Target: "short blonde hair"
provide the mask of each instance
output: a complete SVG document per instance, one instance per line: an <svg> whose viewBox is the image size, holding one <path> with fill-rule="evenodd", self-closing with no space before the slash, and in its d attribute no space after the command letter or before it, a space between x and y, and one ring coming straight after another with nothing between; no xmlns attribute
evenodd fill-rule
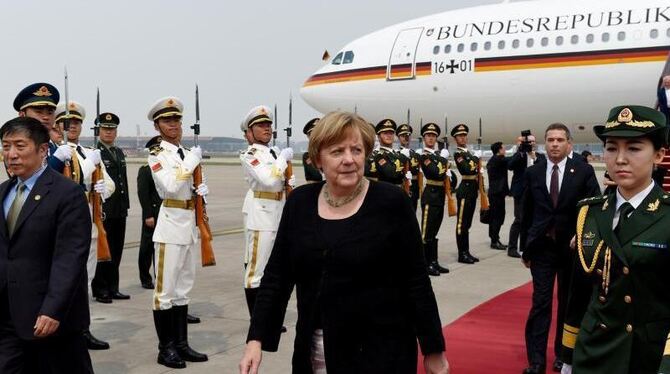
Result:
<svg viewBox="0 0 670 374"><path fill-rule="evenodd" d="M308 153L311 160L318 160L319 152L324 148L345 140L352 132L357 130L360 134L365 150L365 156L368 157L372 151L374 144L375 133L373 128L361 117L356 114L347 112L335 111L327 114L316 124L310 135L308 149Z"/></svg>

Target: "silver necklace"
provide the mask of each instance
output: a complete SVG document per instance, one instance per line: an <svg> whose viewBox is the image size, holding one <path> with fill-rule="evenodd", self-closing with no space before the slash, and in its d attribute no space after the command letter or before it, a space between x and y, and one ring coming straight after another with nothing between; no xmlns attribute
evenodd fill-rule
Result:
<svg viewBox="0 0 670 374"><path fill-rule="evenodd" d="M340 199L334 199L330 194L327 183L324 184L323 191L323 195L325 200L330 206L335 208L340 207L352 201L359 196L363 188L365 179L361 179L361 180L358 184L355 189L351 194L344 197Z"/></svg>

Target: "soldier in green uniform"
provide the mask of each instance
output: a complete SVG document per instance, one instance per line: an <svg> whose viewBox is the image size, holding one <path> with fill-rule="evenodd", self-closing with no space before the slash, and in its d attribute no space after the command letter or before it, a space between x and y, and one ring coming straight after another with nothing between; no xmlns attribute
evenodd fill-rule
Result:
<svg viewBox="0 0 670 374"><path fill-rule="evenodd" d="M378 152L379 145L376 143L374 148L368 157L365 162L364 169L364 175L368 180L373 181L379 181L378 175L378 171L374 162L375 157ZM375 125L371 123L368 124L375 129Z"/></svg>
<svg viewBox="0 0 670 374"><path fill-rule="evenodd" d="M421 227L428 274L434 276L438 276L442 273L448 273L449 269L440 265L438 261L438 241L437 236L444 216L445 196L445 189L444 185L449 167L449 162L446 157L449 152L445 150L437 151L435 146L441 130L435 123L427 123L421 129L424 144L424 148L420 158L421 168L425 177L425 187L421 197L422 211Z"/></svg>
<svg viewBox="0 0 670 374"><path fill-rule="evenodd" d="M651 108L630 105L612 108L605 126L594 126L594 132L604 143L604 157L609 174L617 185L616 191L604 196L582 200L580 204L574 241L577 253L563 333L563 373L587 374L592 373L670 373L670 340L666 341L670 327L670 270L670 196L652 181L653 166L662 161L667 141L666 117Z"/></svg>
<svg viewBox="0 0 670 374"><path fill-rule="evenodd" d="M305 180L309 183L319 182L323 180L323 177L319 169L315 167L310 158L308 152L305 152L302 157L303 169L304 167ZM309 139L311 132L316 124L317 124L320 118L314 118L307 122L303 129L303 132L307 137Z"/></svg>
<svg viewBox="0 0 670 374"><path fill-rule="evenodd" d="M373 157L373 168L377 170L379 181L387 182L396 185L401 188L406 176L403 170L403 166L398 154L392 148L393 143L396 131L396 123L390 119L384 119L375 126L375 128L380 146L378 150Z"/></svg>
<svg viewBox="0 0 670 374"><path fill-rule="evenodd" d="M402 124L397 128L397 132L396 134L400 143L399 156L402 165L407 164L411 175L410 196L415 212L418 204L419 190L418 178L420 171L420 162L419 155L417 152L410 148L410 141L413 130L408 124Z"/></svg>
<svg viewBox="0 0 670 374"><path fill-rule="evenodd" d="M469 230L471 226L479 190L478 176L479 172L478 168L479 158L468 151L467 144L469 129L467 125L463 124L459 124L451 130L451 135L455 140L458 148L454 154L454 159L459 172L461 175L461 181L456 191L458 209L456 231L456 238L458 250L458 262L462 263L471 264L479 261L479 259L473 256L469 250Z"/></svg>

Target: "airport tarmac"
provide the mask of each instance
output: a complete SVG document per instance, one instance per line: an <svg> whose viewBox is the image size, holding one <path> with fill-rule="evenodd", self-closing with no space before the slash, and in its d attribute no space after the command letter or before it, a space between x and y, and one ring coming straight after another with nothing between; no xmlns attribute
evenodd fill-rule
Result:
<svg viewBox="0 0 670 374"><path fill-rule="evenodd" d="M242 284L243 268L242 201L247 188L240 165L230 161L205 164L205 172L210 191L207 208L211 227L216 236L213 241L217 263L214 267L198 268L189 311L202 319L202 323L189 326L189 342L196 350L209 354L209 361L204 363L188 363L187 369L175 370L156 364L157 340L151 309L152 291L140 287L137 266L141 211L136 192L137 163L128 163L128 173L131 203L127 225L126 244L121 265L120 290L132 296L130 300L115 301L111 304L101 304L91 300L91 329L95 336L110 343L112 349L104 351L90 351L95 371L102 374L183 372L188 373L235 373L244 349L249 320ZM470 236L471 252L480 258L481 262L472 266L456 263L455 217L445 217L439 235L439 257L442 264L446 263L452 271L448 274L430 278L437 298L442 324L446 325L476 306L498 294L529 281L531 276L518 259L508 257L505 251L489 249L488 226L478 223L479 215L477 211ZM260 373L290 373L296 314L295 298L291 300L287 311L285 323L289 331L283 335L278 353L264 353ZM506 243L512 218L513 200L509 197L506 202L507 214L501 233L502 241ZM302 167L295 167L298 184L303 182ZM451 343L447 341L447 357Z"/></svg>

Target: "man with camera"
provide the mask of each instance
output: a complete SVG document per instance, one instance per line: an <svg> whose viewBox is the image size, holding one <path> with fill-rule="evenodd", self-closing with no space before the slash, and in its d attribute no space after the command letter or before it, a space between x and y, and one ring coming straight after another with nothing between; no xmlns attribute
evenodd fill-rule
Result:
<svg viewBox="0 0 670 374"><path fill-rule="evenodd" d="M544 159L544 155L536 151L536 139L529 129L521 132L521 136L517 138L517 151L508 161L507 168L513 172L510 190L510 192L514 200L514 220L510 228L509 239L507 250L510 257L519 258L518 247L521 214L522 210L521 201L523 193L523 179L526 169Z"/></svg>

